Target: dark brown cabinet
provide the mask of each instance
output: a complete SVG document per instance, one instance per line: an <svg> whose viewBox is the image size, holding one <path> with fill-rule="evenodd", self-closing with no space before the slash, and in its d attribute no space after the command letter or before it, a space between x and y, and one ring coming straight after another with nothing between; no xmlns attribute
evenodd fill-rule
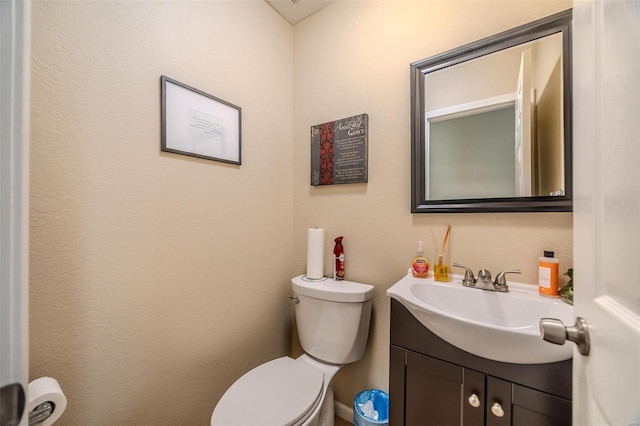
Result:
<svg viewBox="0 0 640 426"><path fill-rule="evenodd" d="M556 363L528 365L502 363L475 356L453 346L436 336L423 326L399 303L392 299L391 316L390 377L390 426L449 425L527 426L571 425L571 360Z"/></svg>

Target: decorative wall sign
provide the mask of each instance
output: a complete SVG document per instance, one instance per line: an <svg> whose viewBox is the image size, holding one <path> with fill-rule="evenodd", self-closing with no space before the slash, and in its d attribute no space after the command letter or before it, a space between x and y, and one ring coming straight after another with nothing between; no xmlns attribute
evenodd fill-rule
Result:
<svg viewBox="0 0 640 426"><path fill-rule="evenodd" d="M363 183L368 181L368 113L354 116L317 125L311 126L311 186L353 183Z"/></svg>
<svg viewBox="0 0 640 426"><path fill-rule="evenodd" d="M241 165L241 108L206 93L164 76L161 77L161 150L200 158Z"/></svg>

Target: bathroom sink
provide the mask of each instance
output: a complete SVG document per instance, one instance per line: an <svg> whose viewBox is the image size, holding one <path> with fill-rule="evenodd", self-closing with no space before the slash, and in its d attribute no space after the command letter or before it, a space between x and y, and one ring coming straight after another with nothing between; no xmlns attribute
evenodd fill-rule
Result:
<svg viewBox="0 0 640 426"><path fill-rule="evenodd" d="M541 339L539 329L540 318L558 318L566 324L572 324L574 320L573 307L558 299L545 297L538 294L536 286L532 285L509 282L509 292L501 293L462 286L462 277L454 274L452 282L445 283L436 282L431 278L422 279L414 278L410 273L387 290L387 295L404 305L414 317L432 332L449 343L472 354L497 361L522 364L534 364L547 363L571 359L574 345L566 344L561 346L550 344Z"/></svg>

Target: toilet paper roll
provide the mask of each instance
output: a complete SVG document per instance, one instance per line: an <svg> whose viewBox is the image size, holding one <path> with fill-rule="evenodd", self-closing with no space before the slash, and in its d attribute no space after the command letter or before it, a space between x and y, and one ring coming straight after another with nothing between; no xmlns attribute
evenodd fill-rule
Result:
<svg viewBox="0 0 640 426"><path fill-rule="evenodd" d="M65 410L67 405L67 400L59 384L56 379L48 377L43 377L31 381L28 386L28 412L30 412L40 405L46 402L50 402L53 406L53 411L51 416L39 425L47 426L51 425L58 420Z"/></svg>
<svg viewBox="0 0 640 426"><path fill-rule="evenodd" d="M308 231L307 264L307 271L306 276L310 279L320 279L323 277L324 259L323 252L324 254L324 229L310 228Z"/></svg>

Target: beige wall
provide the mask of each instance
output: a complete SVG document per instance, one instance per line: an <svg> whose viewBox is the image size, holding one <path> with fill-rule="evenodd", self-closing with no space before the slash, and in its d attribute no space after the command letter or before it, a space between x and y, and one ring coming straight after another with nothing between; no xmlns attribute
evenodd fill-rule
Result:
<svg viewBox="0 0 640 426"><path fill-rule="evenodd" d="M563 128L563 112L562 50L553 51L552 46L561 46L561 35L554 35L559 41L555 43L547 39L540 40L546 45L536 50L536 56L534 60L537 66L536 75L538 89L536 93L536 129L537 163L540 178L539 185L541 194L548 194L565 188L564 175L559 171L563 170L564 156L563 145L556 141L564 141Z"/></svg>
<svg viewBox="0 0 640 426"><path fill-rule="evenodd" d="M388 300L384 291L404 275L414 252L416 240L431 241L429 224L442 232L447 223L453 224L452 258L475 269L484 267L494 272L508 268L520 268L523 282L537 283L537 259L545 249L555 250L564 270L572 264L572 214L410 214L410 150L409 63L571 7L571 1L493 1L391 1L377 2L337 1L296 25L294 29L294 203L293 235L296 273L302 273L305 267L306 227L316 224L325 228L328 236L344 235L347 279L370 283L376 286L372 324L368 352L362 360L341 370L334 381L337 399L349 407L357 391L371 387L387 388L388 338ZM309 186L309 126L361 113L369 113L369 180L368 184L316 187ZM327 238L325 257L332 252L331 238ZM331 263L326 261L325 274L331 274ZM294 353L300 352L294 343Z"/></svg>
<svg viewBox="0 0 640 426"><path fill-rule="evenodd" d="M426 74L425 81L425 111L428 112L503 95L516 93L523 50L530 50L533 57L532 82L532 88L540 91L544 90L552 70L547 70L548 64L548 57L552 56L555 60L553 66L559 60L561 53L562 39L560 34L554 34L538 40L505 50L495 52L488 56L483 57L432 73Z"/></svg>
<svg viewBox="0 0 640 426"><path fill-rule="evenodd" d="M265 2L33 2L31 187L30 378L46 375L58 378L70 402L59 425L207 425L214 405L232 381L256 365L290 352L290 279L292 272L292 27ZM236 166L160 152L160 77L161 73L242 107L243 165Z"/></svg>

